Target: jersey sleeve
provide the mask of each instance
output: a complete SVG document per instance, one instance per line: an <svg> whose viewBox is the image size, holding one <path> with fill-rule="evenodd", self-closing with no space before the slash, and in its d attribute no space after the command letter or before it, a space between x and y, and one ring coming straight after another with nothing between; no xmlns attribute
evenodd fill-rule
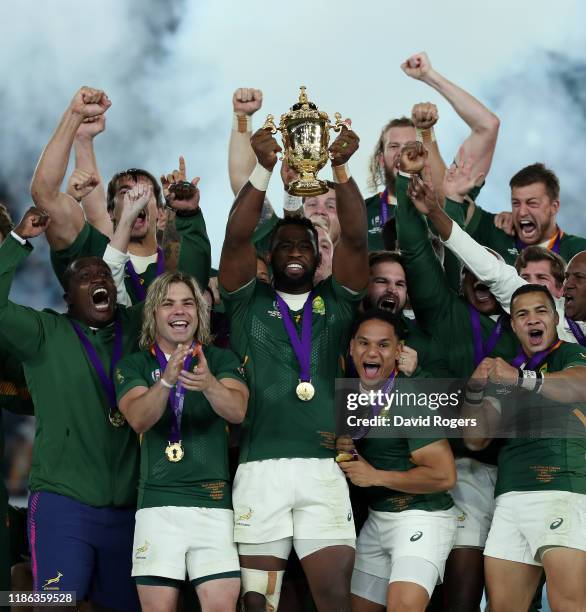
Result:
<svg viewBox="0 0 586 612"><path fill-rule="evenodd" d="M33 248L28 244L22 245L13 237L9 235L0 247L0 342L5 350L22 361L37 354L45 342L45 319L51 315L26 307L15 304L8 299L15 271L20 262L26 259Z"/></svg>
<svg viewBox="0 0 586 612"><path fill-rule="evenodd" d="M144 387L148 388L153 385L153 381L149 382L145 373L145 369L140 366L141 358L143 357L142 353L135 353L124 358L119 362L115 370L114 377L114 381L118 403L130 390L136 387Z"/></svg>
<svg viewBox="0 0 586 612"><path fill-rule="evenodd" d="M51 249L51 261L53 269L61 285L64 271L70 263L76 259L88 256L102 257L110 239L90 224L86 222L75 240L67 248L57 251Z"/></svg>
<svg viewBox="0 0 586 612"><path fill-rule="evenodd" d="M197 281L201 289L207 287L210 277L211 263L211 248L204 218L202 212L190 217L182 217L176 216L175 221L175 226L181 238L178 262L178 270L194 277Z"/></svg>
<svg viewBox="0 0 586 612"><path fill-rule="evenodd" d="M210 370L215 377L219 381L226 378L230 378L246 384L246 381L241 366L240 361L235 353L228 349L217 348L212 346L204 349L205 354L210 366Z"/></svg>
<svg viewBox="0 0 586 612"><path fill-rule="evenodd" d="M408 284L409 297L418 322L425 332L432 334L437 324L444 320L446 310L456 297L445 276L444 271L434 252L428 236L428 227L426 221L413 205L407 194L408 179L400 174L397 178L397 226L399 245L404 258Z"/></svg>

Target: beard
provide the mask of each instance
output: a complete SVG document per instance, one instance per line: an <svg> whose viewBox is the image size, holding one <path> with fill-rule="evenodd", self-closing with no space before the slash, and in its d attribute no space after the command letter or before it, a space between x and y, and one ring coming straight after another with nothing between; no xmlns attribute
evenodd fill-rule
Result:
<svg viewBox="0 0 586 612"><path fill-rule="evenodd" d="M385 165L384 172L385 185L391 194L395 194L396 179L395 175L392 170L389 170Z"/></svg>
<svg viewBox="0 0 586 612"><path fill-rule="evenodd" d="M289 292L295 290L308 284L309 283L313 284L313 279L318 266L314 266L313 269L307 271L298 277L294 278L289 276L282 270L273 269L273 279L275 288Z"/></svg>

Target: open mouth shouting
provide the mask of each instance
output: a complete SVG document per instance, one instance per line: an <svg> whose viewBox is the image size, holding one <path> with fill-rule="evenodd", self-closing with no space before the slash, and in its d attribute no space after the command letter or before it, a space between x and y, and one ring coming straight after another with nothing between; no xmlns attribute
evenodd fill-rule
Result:
<svg viewBox="0 0 586 612"><path fill-rule="evenodd" d="M529 219L524 219L519 221L519 229L518 233L521 240L526 243L536 241L538 237L538 227L534 222Z"/></svg>
<svg viewBox="0 0 586 612"><path fill-rule="evenodd" d="M536 347L541 345L544 339L544 329L534 328L529 330L528 334L528 338L530 346Z"/></svg>
<svg viewBox="0 0 586 612"><path fill-rule="evenodd" d="M474 289L474 293L476 300L480 303L486 303L490 301L493 297L491 293L489 288L484 284L480 282L476 282L473 287Z"/></svg>
<svg viewBox="0 0 586 612"><path fill-rule="evenodd" d="M362 362L362 366L364 373L364 379L371 381L375 381L379 379L381 374L382 366L381 362L371 360Z"/></svg>
<svg viewBox="0 0 586 612"><path fill-rule="evenodd" d="M398 302L397 297L393 294L385 294L378 300L377 307L390 312L395 313Z"/></svg>
<svg viewBox="0 0 586 612"><path fill-rule="evenodd" d="M105 312L109 310L111 303L110 297L106 287L100 286L93 289L91 293L91 297L93 305L96 310L100 312Z"/></svg>

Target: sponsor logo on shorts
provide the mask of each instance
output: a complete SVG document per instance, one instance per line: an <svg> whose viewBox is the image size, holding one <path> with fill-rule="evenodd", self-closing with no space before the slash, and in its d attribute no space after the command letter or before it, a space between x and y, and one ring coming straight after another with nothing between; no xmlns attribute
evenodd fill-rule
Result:
<svg viewBox="0 0 586 612"><path fill-rule="evenodd" d="M550 529L553 530L554 530L558 528L562 525L563 521L563 518L560 517L553 521L550 525Z"/></svg>
<svg viewBox="0 0 586 612"><path fill-rule="evenodd" d="M423 535L424 534L420 531L416 531L410 538L410 541L413 542L418 541Z"/></svg>
<svg viewBox="0 0 586 612"><path fill-rule="evenodd" d="M50 586L53 585L57 585L60 581L63 576L63 575L59 570L56 577L48 579L43 586L43 590L59 590L59 586Z"/></svg>
<svg viewBox="0 0 586 612"><path fill-rule="evenodd" d="M239 515L236 519L236 524L240 526L250 526L250 523L248 522L251 518L253 514L253 510L250 508L248 508L248 511Z"/></svg>
<svg viewBox="0 0 586 612"><path fill-rule="evenodd" d="M145 543L137 548L134 555L135 559L139 559L144 560L147 558L146 554L147 552L150 547L150 543L149 542L145 540Z"/></svg>

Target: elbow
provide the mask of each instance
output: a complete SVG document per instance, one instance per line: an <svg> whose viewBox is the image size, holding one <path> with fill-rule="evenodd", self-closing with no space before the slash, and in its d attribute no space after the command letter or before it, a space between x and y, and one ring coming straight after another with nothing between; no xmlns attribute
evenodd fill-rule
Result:
<svg viewBox="0 0 586 612"><path fill-rule="evenodd" d="M457 474L455 462L452 461L452 464L446 474L444 474L442 490L447 491L454 488L456 484L457 480Z"/></svg>
<svg viewBox="0 0 586 612"><path fill-rule="evenodd" d="M489 111L487 115L477 127L475 131L496 137L498 133L500 126L500 120L497 115Z"/></svg>
<svg viewBox="0 0 586 612"><path fill-rule="evenodd" d="M243 397L238 403L234 412L233 418L229 422L234 425L238 425L242 424L245 419L247 411L247 398Z"/></svg>
<svg viewBox="0 0 586 612"><path fill-rule="evenodd" d="M34 177L31 186L31 197L36 206L42 207L46 207L48 203L52 202L57 198L59 191L53 189L41 179Z"/></svg>

